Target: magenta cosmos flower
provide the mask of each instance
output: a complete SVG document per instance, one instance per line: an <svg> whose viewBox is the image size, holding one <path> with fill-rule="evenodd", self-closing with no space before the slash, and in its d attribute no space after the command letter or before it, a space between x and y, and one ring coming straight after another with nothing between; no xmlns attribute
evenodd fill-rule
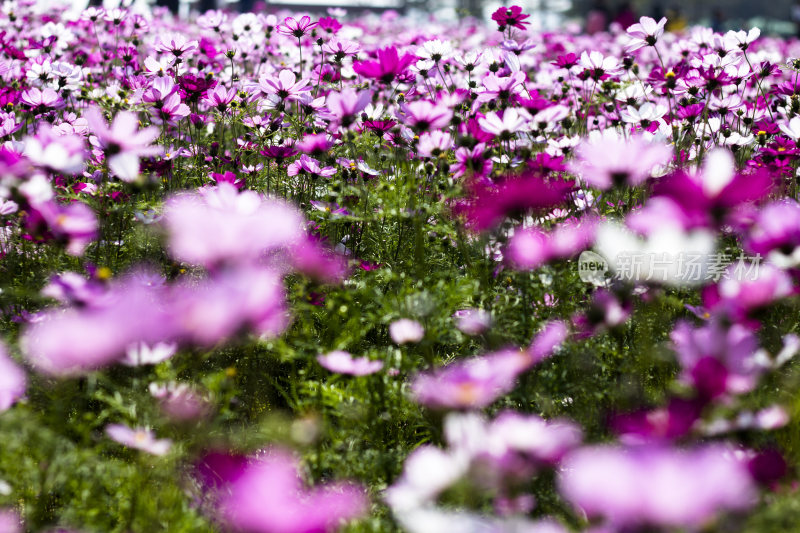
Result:
<svg viewBox="0 0 800 533"><path fill-rule="evenodd" d="M84 113L91 131L96 137L96 145L103 150L110 172L123 181L130 182L138 178L140 167L140 157L146 157L158 155L163 151L161 147L152 145L153 141L159 136L159 128L153 126L138 130L138 114L128 111L118 112L109 128L99 108L91 107Z"/></svg>
<svg viewBox="0 0 800 533"><path fill-rule="evenodd" d="M416 55L410 53L406 53L400 56L396 48L392 46L377 51L377 61L363 61L354 63L353 68L356 73L364 77L378 80L385 84L391 83L396 77L400 75L413 63L418 59Z"/></svg>
<svg viewBox="0 0 800 533"><path fill-rule="evenodd" d="M756 502L756 490L745 463L734 458L733 450L717 445L690 450L677 450L658 446L624 447L599 446L582 448L566 456L559 477L561 493L571 502L591 517L605 517L616 530L627 530L647 526L654 527L699 529L722 511L745 509Z"/></svg>
<svg viewBox="0 0 800 533"><path fill-rule="evenodd" d="M573 181L547 180L535 173L527 173L520 176L507 177L499 183L489 185L482 183L473 184L470 188L472 196L467 204L460 209L466 215L469 225L479 231L488 230L502 222L504 218L510 215L518 215L533 209L540 209L551 208L565 201L574 186Z"/></svg>
<svg viewBox="0 0 800 533"><path fill-rule="evenodd" d="M113 440L125 446L137 449L154 455L161 456L166 455L169 451L173 442L168 439L157 439L151 430L143 428L138 428L134 429L122 424L111 424L106 427L106 434Z"/></svg>
<svg viewBox="0 0 800 533"><path fill-rule="evenodd" d="M344 521L359 517L367 511L367 503L364 491L355 486L344 484L331 484L310 490L305 488L299 475L299 465L295 458L287 452L280 450L271 450L268 455L238 468L227 468L228 479L232 479L227 489L220 494L221 499L219 507L224 518L235 530L253 533L319 533L333 531Z"/></svg>
<svg viewBox="0 0 800 533"><path fill-rule="evenodd" d="M712 399L724 393L740 394L752 390L764 368L756 364L757 338L751 330L739 324L727 326L714 321L694 329L688 322L679 322L671 334L671 338L682 370L680 380L695 387L703 398Z"/></svg>
<svg viewBox="0 0 800 533"><path fill-rule="evenodd" d="M519 6L512 6L510 7L500 7L491 15L491 19L497 23L500 31L504 31L508 27L514 27L524 31L530 23L524 20L530 17L530 15L522 13L522 8Z"/></svg>
<svg viewBox="0 0 800 533"><path fill-rule="evenodd" d="M324 354L318 355L317 360L322 366L331 372L356 376L362 376L372 374L379 371L383 368L383 362L371 360L366 357L354 357L348 352L341 350L337 350Z"/></svg>
<svg viewBox="0 0 800 533"><path fill-rule="evenodd" d="M669 176L659 180L655 187L656 194L669 197L685 211L688 216L706 219L709 225L718 221L730 210L743 204L760 200L768 195L775 184L772 174L761 168L750 174L737 173L733 155L725 149L717 148L706 157L701 171L678 170Z"/></svg>

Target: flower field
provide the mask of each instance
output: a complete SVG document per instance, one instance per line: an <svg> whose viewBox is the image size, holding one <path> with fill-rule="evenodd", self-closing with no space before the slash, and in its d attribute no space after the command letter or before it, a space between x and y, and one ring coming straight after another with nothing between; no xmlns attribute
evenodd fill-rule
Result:
<svg viewBox="0 0 800 533"><path fill-rule="evenodd" d="M531 31L531 16L517 6L501 7L488 19L451 22L378 14L240 14L212 11L181 21L163 8L41 9L31 0L8 0L0 11L0 531L319 533L327 532L498 533L792 532L800 521L800 366L800 202L800 40L762 36L758 29L720 34L699 26L675 35L647 16L632 26L589 35L571 27L547 33Z"/></svg>

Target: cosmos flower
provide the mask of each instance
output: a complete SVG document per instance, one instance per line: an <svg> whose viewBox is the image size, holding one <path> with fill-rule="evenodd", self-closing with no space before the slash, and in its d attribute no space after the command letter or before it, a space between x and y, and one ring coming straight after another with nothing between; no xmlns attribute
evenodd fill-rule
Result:
<svg viewBox="0 0 800 533"><path fill-rule="evenodd" d="M662 168L672 159L672 150L664 143L647 141L641 135L633 136L627 139L617 136L613 130L605 130L601 136L582 141L575 150L576 160L571 163L570 168L588 184L601 189L607 189L613 186L639 186L657 169ZM630 153L636 153L637 157L630 157Z"/></svg>
<svg viewBox="0 0 800 533"><path fill-rule="evenodd" d="M726 392L739 394L752 390L758 377L764 370L754 363L758 344L756 338L751 330L739 324L734 324L729 327L714 321L695 329L686 322L680 322L671 334L678 360L683 370L681 380L695 387L704 399L713 399Z"/></svg>
<svg viewBox="0 0 800 533"><path fill-rule="evenodd" d="M10 358L4 345L0 345L0 412L6 411L15 403L22 398L25 394L27 386L27 378L25 372L15 361Z"/></svg>
<svg viewBox="0 0 800 533"><path fill-rule="evenodd" d="M639 22L627 28L627 33L630 38L626 47L626 51L631 52L635 51L647 46L655 46L659 38L663 35L664 29L667 20L664 16L657 22L651 17L644 16L640 18Z"/></svg>
<svg viewBox="0 0 800 533"><path fill-rule="evenodd" d="M461 360L427 374L419 374L412 383L412 388L416 401L427 407L445 409L482 408L491 404L500 396L509 392L514 386L518 375L529 368L534 363L527 354L518 350L508 349L478 357Z"/></svg>
<svg viewBox="0 0 800 533"><path fill-rule="evenodd" d="M303 236L303 217L295 208L278 200L263 199L253 191L238 191L234 185L224 182L199 194L178 194L167 200L164 215L164 223L169 235L169 247L173 256L182 261L208 266L231 260L242 261L260 258L264 252L290 246L300 242Z"/></svg>
<svg viewBox="0 0 800 533"><path fill-rule="evenodd" d="M302 17L298 20L292 17L286 17L282 23L277 28L278 33L294 37L299 39L305 35L319 23L317 22L313 22L308 15Z"/></svg>
<svg viewBox="0 0 800 533"><path fill-rule="evenodd" d="M347 484L330 484L306 490L299 476L299 464L288 452L275 448L266 454L239 468L230 468L222 482L228 481L226 491L221 491L219 509L223 519L236 530L258 533L306 533L332 531L344 521L359 517L367 511L366 494L358 487Z"/></svg>
<svg viewBox="0 0 800 533"><path fill-rule="evenodd" d="M308 175L314 177L330 177L336 174L337 170L333 167L322 167L319 161L305 154L303 154L295 161L288 166L287 171L287 176Z"/></svg>
<svg viewBox="0 0 800 533"><path fill-rule="evenodd" d="M197 51L198 47L198 41L194 40L189 40L183 33L173 33L162 37L158 37L154 46L154 50L164 53L171 54L177 59L180 59L192 52Z"/></svg>
<svg viewBox="0 0 800 533"><path fill-rule="evenodd" d="M398 115L408 126L419 132L424 132L443 128L449 125L452 115L452 111L448 107L425 100L417 100L401 107L402 115Z"/></svg>
<svg viewBox="0 0 800 533"><path fill-rule="evenodd" d="M500 7L491 15L491 19L497 23L500 31L504 31L508 27L514 27L525 31L526 25L531 24L524 19L530 18L530 15L522 13L522 8L519 6L511 6L510 8L504 7Z"/></svg>
<svg viewBox="0 0 800 533"><path fill-rule="evenodd" d="M222 85L218 85L209 91L203 101L210 107L217 109L220 113L224 113L227 109L229 104L233 101L236 96L237 92L235 88L225 89Z"/></svg>
<svg viewBox="0 0 800 533"><path fill-rule="evenodd" d="M310 91L309 80L304 78L298 79L295 73L288 69L284 69L279 72L277 76L262 75L259 81L259 87L264 94L274 96L283 101L288 101L297 100L303 92Z"/></svg>
<svg viewBox="0 0 800 533"><path fill-rule="evenodd" d="M127 447L133 448L158 456L166 455L169 451L172 445L172 441L168 439L157 439L153 431L145 428L138 428L134 429L122 424L111 424L105 427L105 431L109 438Z"/></svg>
<svg viewBox="0 0 800 533"><path fill-rule="evenodd" d="M379 371L383 366L383 361L371 360L366 357L353 357L350 353L341 350L337 350L324 354L318 355L317 360L322 366L331 372L356 376L362 376L372 374Z"/></svg>
<svg viewBox="0 0 800 533"><path fill-rule="evenodd" d="M136 114L128 111L118 112L110 126L106 122L100 109L96 107L90 107L84 115L94 136L96 146L104 152L110 172L123 181L130 182L136 179L139 175L141 157L155 156L163 152L162 147L151 144L159 135L159 129L153 126L138 130L139 121Z"/></svg>
<svg viewBox="0 0 800 533"><path fill-rule="evenodd" d="M481 334L488 330L491 325L491 316L487 311L480 309L462 309L453 314L456 324L457 329L463 333L473 336Z"/></svg>
<svg viewBox="0 0 800 533"><path fill-rule="evenodd" d="M354 122L356 116L370 103L372 96L372 91L364 91L358 92L350 88L346 88L340 92L333 92L329 93L326 99L326 106L331 114L339 124L346 128Z"/></svg>
<svg viewBox="0 0 800 533"><path fill-rule="evenodd" d="M377 61L361 61L353 64L353 68L357 74L367 78L375 79L385 84L389 84L397 77L406 71L407 68L418 59L416 55L409 53L405 53L401 58L396 47L391 46L377 51Z"/></svg>
<svg viewBox="0 0 800 533"><path fill-rule="evenodd" d="M400 345L410 343L418 343L423 339L425 331L422 325L414 320L404 318L396 320L389 325L389 333L394 343Z"/></svg>
<svg viewBox="0 0 800 533"><path fill-rule="evenodd" d="M190 384L171 382L166 384L150 383L148 388L151 396L158 400L161 411L171 420L182 422L200 419L209 413L210 407L208 400L203 398Z"/></svg>
<svg viewBox="0 0 800 533"><path fill-rule="evenodd" d="M604 517L613 528L622 529L647 525L652 527L698 529L723 511L746 509L755 503L755 487L745 463L736 459L730 449L720 445L709 445L695 449L681 450L652 445L630 448L607 446L597 446L582 448L568 455L559 476L560 491L566 498L590 517Z"/></svg>
<svg viewBox="0 0 800 533"><path fill-rule="evenodd" d="M124 358L120 362L127 366L135 366L152 365L160 363L170 358L177 353L178 347L176 343L156 343L150 346L142 342L131 345L126 349Z"/></svg>
<svg viewBox="0 0 800 533"><path fill-rule="evenodd" d="M510 176L495 184L483 184L477 183L471 186L471 195L466 204L460 208L465 215L470 226L479 231L488 230L502 222L505 217L511 215L516 215L535 209L549 209L563 202L573 187L573 183L568 181L552 180L547 180L532 172L528 172L518 176Z"/></svg>

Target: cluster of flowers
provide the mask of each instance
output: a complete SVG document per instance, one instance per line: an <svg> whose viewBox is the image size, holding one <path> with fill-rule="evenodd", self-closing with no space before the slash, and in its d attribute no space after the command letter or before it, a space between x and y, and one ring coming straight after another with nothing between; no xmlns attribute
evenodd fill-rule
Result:
<svg viewBox="0 0 800 533"><path fill-rule="evenodd" d="M490 263L489 274L544 269L594 249L615 270L626 254L693 255L701 274L688 280L675 265L659 280L628 275L590 285L585 311L543 322L526 348L502 348L419 372L410 379L410 397L424 408L443 413L443 445L423 444L407 458L402 475L377 499L386 503L407 531L564 531L558 517L531 519L536 507L535 479L551 479L581 524L597 532L705 528L723 513L746 511L787 472L779 450L752 445L740 435L783 428L790 418L779 404L748 411L739 401L800 350L790 324L765 324L764 312L796 296L800 261L800 203L796 200L800 141L800 64L786 63L800 44L744 31L721 34L699 27L683 35L664 34L665 21L644 17L630 28L588 36L570 30L535 37L527 34L528 18L517 5L496 10L491 28L480 21L402 29L396 14L350 20L337 10L322 18L207 12L186 24L165 13L91 7L76 15L38 12L35 1L11 0L0 10L0 248L5 262L63 251L73 268L53 275L40 294L58 305L17 313L19 359L0 352L0 409L9 410L26 395L30 374L70 380L116 365L159 364L182 350L279 337L292 323L285 282L298 274L324 284L342 283L353 269L368 271L382 266L360 260L374 189L409 185L414 193L401 216L435 225L416 201L445 204L448 224L456 223ZM661 405L618 414L608 423L614 442L597 444L570 420L546 420L523 409L481 413L512 393L519 379L559 353L563 346L620 330L633 316L636 301L654 301L668 293L685 295L691 316L666 330L679 370ZM251 456L214 452L198 460L195 477L217 497L208 513L238 532L297 533L327 531L368 512L367 491L346 483L306 489L299 463L290 452L274 446ZM114 276L96 265L120 256L135 225L150 227L164 237L166 276L158 266L142 265ZM190 384L152 382L150 392L171 419L205 417L212 402ZM381 360L323 348L313 364L357 379L392 370ZM159 456L169 454L172 443L146 428L109 423L105 433L116 442ZM705 276L715 256L736 249L765 260L744 275ZM495 328L492 313L478 307L459 310L452 319L465 338L481 339ZM431 334L413 317L393 321L388 333L397 346L424 343ZM450 494L464 490L489 497L492 505L467 509L446 504ZM314 217L351 220L329 247ZM126 204L155 196L156 208L121 217ZM373 139L379 158L356 148L364 137ZM783 345L763 345L759 335L766 331Z"/></svg>

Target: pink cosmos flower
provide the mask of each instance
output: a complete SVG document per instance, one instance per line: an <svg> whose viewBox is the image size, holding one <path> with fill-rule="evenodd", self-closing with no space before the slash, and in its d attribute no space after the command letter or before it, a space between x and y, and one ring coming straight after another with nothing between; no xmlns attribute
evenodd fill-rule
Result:
<svg viewBox="0 0 800 533"><path fill-rule="evenodd" d="M438 157L449 152L453 145L453 138L449 133L439 130L424 133L420 136L417 153L421 157Z"/></svg>
<svg viewBox="0 0 800 533"><path fill-rule="evenodd" d="M732 450L717 445L687 450L676 450L659 446L626 447L598 446L582 448L566 456L559 477L560 490L567 499L591 517L605 517L615 530L649 526L695 530L702 527L722 511L746 509L756 502L756 490L745 463L734 458Z"/></svg>
<svg viewBox="0 0 800 533"><path fill-rule="evenodd" d="M206 96L201 100L210 107L217 109L220 113L224 113L227 109L229 104L233 101L236 96L237 92L235 88L226 89L223 85L218 85L211 90L209 90Z"/></svg>
<svg viewBox="0 0 800 533"><path fill-rule="evenodd" d="M145 428L138 428L134 429L122 424L109 424L105 430L106 434L113 440L125 446L137 449L154 455L161 456L166 455L169 451L173 442L168 439L156 439L154 432Z"/></svg>
<svg viewBox="0 0 800 533"><path fill-rule="evenodd" d="M485 155L486 147L484 143L480 143L471 149L464 147L459 148L455 151L456 163L451 166L450 171L454 173L454 177L459 178L463 177L474 178L475 182L480 182L491 173L493 166L492 160Z"/></svg>
<svg viewBox="0 0 800 533"><path fill-rule="evenodd" d="M305 154L323 154L329 151L334 144L327 134L307 134L300 141L295 144L295 147Z"/></svg>
<svg viewBox="0 0 800 533"><path fill-rule="evenodd" d="M54 129L47 124L41 126L36 135L27 137L24 141L24 153L34 164L60 172L71 174L81 174L85 168L86 151L83 138L78 135L58 135Z"/></svg>
<svg viewBox="0 0 800 533"><path fill-rule="evenodd" d="M28 225L41 221L46 225L48 230L57 238L62 239L67 243L67 252L76 256L82 255L86 247L97 236L98 224L94 211L87 205L79 200L66 205L58 204L52 201L42 203L31 203L29 210Z"/></svg>
<svg viewBox="0 0 800 533"><path fill-rule="evenodd" d="M760 200L768 195L775 184L772 174L762 169L747 174L737 172L732 154L727 149L717 148L707 156L700 171L691 171L679 170L664 178L659 179L655 186L655 194L669 197L686 212L687 216L700 218L710 225L720 222L727 212L741 205Z"/></svg>
<svg viewBox="0 0 800 533"><path fill-rule="evenodd" d="M171 358L178 350L178 345L175 343L167 343L159 342L151 346L143 342L139 342L132 345L126 349L125 356L120 362L127 366L132 366L155 365Z"/></svg>
<svg viewBox="0 0 800 533"><path fill-rule="evenodd" d="M210 410L210 403L204 398L191 386L185 383L171 382L163 385L151 383L148 388L151 396L159 400L159 406L162 412L169 418L175 421L182 422L200 419L208 414Z"/></svg>
<svg viewBox="0 0 800 533"><path fill-rule="evenodd" d="M20 344L24 357L39 371L50 375L65 376L79 375L114 362L122 356L130 345L139 342L155 343L174 335L171 316L160 302L160 288L151 285L147 278L133 274L115 282L104 297L91 307L48 310L42 313L41 320L29 325L22 333Z"/></svg>
<svg viewBox="0 0 800 533"><path fill-rule="evenodd" d="M452 117L452 110L448 107L425 100L419 100L407 104L401 107L402 114L398 116L410 127L418 132L422 132L444 128L449 124Z"/></svg>
<svg viewBox="0 0 800 533"><path fill-rule="evenodd" d="M372 374L382 369L384 364L383 361L371 360L366 357L355 358L350 353L341 350L337 350L324 354L318 355L317 360L322 366L331 372L356 376L362 376Z"/></svg>
<svg viewBox="0 0 800 533"><path fill-rule="evenodd" d="M360 52L361 48L359 44L355 42L334 37L322 46L322 51L325 53L333 56L334 61L341 62L346 56L355 56Z"/></svg>
<svg viewBox="0 0 800 533"><path fill-rule="evenodd" d="M288 255L289 262L293 268L302 273L324 283L339 283L346 277L348 270L345 258L336 251L331 250L324 246L320 240L312 235L309 235L299 243L290 249Z"/></svg>
<svg viewBox="0 0 800 533"><path fill-rule="evenodd" d="M502 77L491 74L486 76L483 80L483 89L478 95L477 102L487 102L498 99L508 101L513 96L522 92L526 78L525 72L517 71L506 77Z"/></svg>
<svg viewBox="0 0 800 533"><path fill-rule="evenodd" d="M0 512L0 530L4 533L23 533L24 530L21 518L17 513L11 510L3 509Z"/></svg>
<svg viewBox="0 0 800 533"><path fill-rule="evenodd" d="M15 361L10 358L4 345L0 344L0 412L6 411L15 403L24 396L27 386L27 380L26 373Z"/></svg>
<svg viewBox="0 0 800 533"><path fill-rule="evenodd" d="M180 59L189 53L198 50L198 41L194 40L190 40L184 35L180 33L174 33L162 37L158 37L154 45L154 50L164 53L172 54L176 59Z"/></svg>
<svg viewBox="0 0 800 533"><path fill-rule="evenodd" d="M761 264L739 260L727 267L717 285L704 294L705 305L714 310L723 310L736 319L742 319L749 313L766 307L779 300L787 297L797 292L790 275L785 271L769 263Z"/></svg>
<svg viewBox="0 0 800 533"><path fill-rule="evenodd" d="M462 309L453 314L453 317L456 321L456 328L463 333L474 336L481 334L488 330L491 325L491 316L487 311L480 309Z"/></svg>
<svg viewBox="0 0 800 533"><path fill-rule="evenodd" d="M355 117L371 102L372 95L372 91L364 91L358 92L350 88L346 88L339 92L332 92L328 94L326 101L326 105L329 111L336 121L345 128L349 126L355 121Z"/></svg>
<svg viewBox="0 0 800 533"><path fill-rule="evenodd" d="M309 175L315 177L329 177L335 175L337 171L335 167L321 167L319 161L307 155L303 154L295 161L290 164L287 168L287 176L295 176L301 174Z"/></svg>
<svg viewBox="0 0 800 533"><path fill-rule="evenodd" d="M790 199L783 199L771 203L761 208L756 215L755 222L749 230L744 246L749 253L767 256L770 262L782 268L793 267L800 263L800 204Z"/></svg>
<svg viewBox="0 0 800 533"><path fill-rule="evenodd" d="M275 97L280 101L286 101L297 100L303 92L310 91L309 80L304 78L298 79L295 73L288 69L284 69L279 72L277 76L262 75L259 80L259 86L262 92L266 95Z"/></svg>
<svg viewBox="0 0 800 533"><path fill-rule="evenodd" d="M175 259L209 267L227 261L255 260L268 251L288 247L301 242L304 235L302 215L292 206L277 200L263 199L253 191L238 191L234 185L224 182L199 194L179 194L167 200L163 219L169 235L169 248Z"/></svg>
<svg viewBox="0 0 800 533"><path fill-rule="evenodd" d="M299 475L299 466L295 458L283 450L271 450L267 455L239 468L229 469L227 479L231 481L225 491L221 491L220 509L223 517L235 530L257 533L318 533L334 530L344 521L359 517L367 511L366 494L358 487L346 484L331 484L311 489L305 489Z"/></svg>
<svg viewBox="0 0 800 533"><path fill-rule="evenodd" d="M606 130L601 137L584 141L575 149L576 159L570 167L587 184L604 190L614 186L638 186L651 176L652 172L670 162L672 155L670 147L660 142L649 142L639 135L626 139L616 135L612 130ZM637 157L630 157L634 152Z"/></svg>
<svg viewBox="0 0 800 533"><path fill-rule="evenodd" d="M513 389L517 376L533 364L529 355L518 350L509 349L482 356L458 361L428 374L421 374L412 382L412 390L417 401L422 404L431 408L470 409L487 407L498 398Z"/></svg>
<svg viewBox="0 0 800 533"><path fill-rule="evenodd" d="M20 102L30 107L34 113L38 114L50 109L58 109L64 106L64 102L55 90L48 88L40 89L36 87L32 87L21 94L20 98Z"/></svg>
<svg viewBox="0 0 800 533"><path fill-rule="evenodd" d="M140 168L140 157L147 157L161 154L164 150L159 146L155 146L151 144L159 135L159 127L152 126L138 131L138 118L136 113L126 111L118 112L109 128L99 108L92 106L84 113L92 132L95 136L93 144L103 150L110 172L125 182L131 182L138 177Z"/></svg>
<svg viewBox="0 0 800 533"><path fill-rule="evenodd" d="M658 40L664 33L664 27L667 21L666 17L662 17L657 23L652 17L643 16L638 23L627 28L627 34L631 37L625 48L627 52L632 52L647 46L654 46Z"/></svg>
<svg viewBox="0 0 800 533"><path fill-rule="evenodd" d="M551 356L561 345L568 337L569 331L566 322L559 320L553 320L546 323L533 339L528 351L533 363L537 363Z"/></svg>
<svg viewBox="0 0 800 533"><path fill-rule="evenodd" d="M287 308L281 273L270 269L247 266L234 267L228 268L212 277L201 281L188 280L170 289L169 299L165 302L172 320L172 338L191 344L208 347L235 337L245 331L250 331L265 338L271 338L283 332L291 322Z"/></svg>
<svg viewBox="0 0 800 533"><path fill-rule="evenodd" d="M392 322L389 326L389 330L390 336L395 343L399 345L410 343L416 343L421 341L425 332L423 326L418 322L411 319L404 318Z"/></svg>
<svg viewBox="0 0 800 533"><path fill-rule="evenodd" d="M507 410L501 412L490 424L489 432L496 441L502 442L505 448L524 454L540 462L551 464L556 464L568 452L580 444L582 436L581 430L576 424L567 420L547 420L535 415L524 415L512 410Z"/></svg>
<svg viewBox="0 0 800 533"><path fill-rule="evenodd" d="M621 73L622 69L618 59L613 56L604 56L601 52L595 50L591 51L584 51L581 55L578 64L589 72L591 78L598 80L604 76L613 76Z"/></svg>
<svg viewBox="0 0 800 533"><path fill-rule="evenodd" d="M45 297L54 299L63 304L86 306L92 306L101 303L105 293L103 285L96 280L90 280L80 274L73 272L64 272L51 277L47 285L41 290L41 295Z"/></svg>
<svg viewBox="0 0 800 533"><path fill-rule="evenodd" d="M553 260L569 258L590 247L594 241L597 227L597 221L593 219L569 220L559 224L549 233L534 227L515 231L507 246L506 255L513 266L518 269L535 269L548 262Z"/></svg>
<svg viewBox="0 0 800 533"><path fill-rule="evenodd" d="M489 113L484 117L479 118L478 122L482 130L488 133L499 137L504 140L510 139L518 133L523 133L531 130L530 121L530 116L524 109L520 110L513 108L508 108L501 114L494 112Z"/></svg>
<svg viewBox="0 0 800 533"><path fill-rule="evenodd" d="M176 125L178 121L190 115L190 108L186 104L182 102L178 92L173 92L162 101L160 106L158 105L150 109L151 119L153 123L158 124L166 123L172 126Z"/></svg>
<svg viewBox="0 0 800 533"><path fill-rule="evenodd" d="M299 39L309 32L313 28L317 26L318 22L312 22L311 18L306 15L297 20L292 17L286 17L282 23L277 27L277 32L288 36L292 36Z"/></svg>

